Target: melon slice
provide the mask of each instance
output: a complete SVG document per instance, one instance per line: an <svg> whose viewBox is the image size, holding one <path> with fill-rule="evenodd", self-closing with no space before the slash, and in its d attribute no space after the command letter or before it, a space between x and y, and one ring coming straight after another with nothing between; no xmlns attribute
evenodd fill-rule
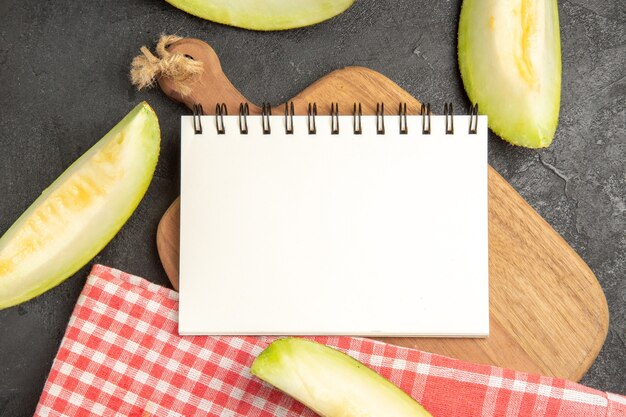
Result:
<svg viewBox="0 0 626 417"><path fill-rule="evenodd" d="M198 17L220 23L248 29L265 31L291 29L315 24L331 18L343 12L355 1L353 0L218 0L166 0L175 7Z"/></svg>
<svg viewBox="0 0 626 417"><path fill-rule="evenodd" d="M432 416L421 405L396 386L363 364L343 353L318 343L298 338L284 338L273 342L254 361L251 368L253 374L301 402L323 417L376 417L382 416L405 417L428 417Z"/></svg>
<svg viewBox="0 0 626 417"><path fill-rule="evenodd" d="M157 116L145 101L136 107L97 143L69 167L56 181L49 186L0 239L0 309L18 304L36 296L57 285L90 261L115 235L134 211L148 188L156 166L160 145L160 132Z"/></svg>
<svg viewBox="0 0 626 417"><path fill-rule="evenodd" d="M540 148L549 146L554 136L558 121L561 86L561 55L557 0L463 0L458 35L458 55L460 71L466 91L471 101L478 104L480 112L488 115L490 128L497 134L512 144L533 148Z"/></svg>

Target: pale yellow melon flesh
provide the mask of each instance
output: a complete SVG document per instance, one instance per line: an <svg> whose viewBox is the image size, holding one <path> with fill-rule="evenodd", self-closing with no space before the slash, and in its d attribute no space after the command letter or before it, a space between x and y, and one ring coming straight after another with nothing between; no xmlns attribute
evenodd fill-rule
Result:
<svg viewBox="0 0 626 417"><path fill-rule="evenodd" d="M355 0L165 0L174 6L193 15L219 23L249 29L262 31L291 29L315 24L331 18L343 12L352 4Z"/></svg>
<svg viewBox="0 0 626 417"><path fill-rule="evenodd" d="M18 304L36 296L57 285L90 261L115 235L134 211L148 188L156 166L160 145L160 132L157 116L145 101L137 106L105 136L67 169L58 179L49 186L0 239L0 309Z"/></svg>
<svg viewBox="0 0 626 417"><path fill-rule="evenodd" d="M458 55L460 71L466 91L472 103L478 103L480 113L488 115L489 127L497 134L512 144L532 148L548 147L553 139L558 122L561 86L561 54L557 0L463 0L458 35Z"/></svg>

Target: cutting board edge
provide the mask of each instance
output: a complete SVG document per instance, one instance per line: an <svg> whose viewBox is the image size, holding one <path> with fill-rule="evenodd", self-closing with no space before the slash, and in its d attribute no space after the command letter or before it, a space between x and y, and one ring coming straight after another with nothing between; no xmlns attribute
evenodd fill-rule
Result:
<svg viewBox="0 0 626 417"><path fill-rule="evenodd" d="M500 186L508 188L515 193L518 203L523 205L532 210L534 216L534 220L540 222L545 232L551 234L550 238L560 242L563 249L567 254L567 257L576 261L575 263L581 270L580 276L585 276L594 294L598 314L597 321L598 323L596 336L593 338L594 342L577 368L572 371L569 375L557 375L562 378L579 381L590 368L601 350L608 335L610 314L605 294L603 289L597 277L593 271L580 255L574 250L558 231L555 230L515 189L499 172L489 165L490 175L494 175L501 179Z"/></svg>

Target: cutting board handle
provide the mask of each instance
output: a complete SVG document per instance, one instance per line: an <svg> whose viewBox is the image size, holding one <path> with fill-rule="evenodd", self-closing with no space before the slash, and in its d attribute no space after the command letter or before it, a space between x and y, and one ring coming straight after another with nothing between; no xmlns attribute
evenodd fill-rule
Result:
<svg viewBox="0 0 626 417"><path fill-rule="evenodd" d="M318 115L326 115L331 113L331 103L337 103L341 114L352 114L354 103L359 99L352 95L355 90L360 91L359 97L367 97L372 99L361 103L363 114L376 114L376 102L384 102L388 113L392 115L400 103L407 104L407 114L420 114L421 103L389 79L368 68L352 66L334 71L312 84L289 101L294 103L295 114L306 114L309 102L315 102L320 96L331 97L327 102L317 102ZM192 92L187 95L180 94L180 85L165 77L160 78L158 82L162 90L172 99L192 109L194 104L201 104L205 114L214 115L217 103L225 103L231 115L237 113L240 103L249 103L250 114L261 114L261 107L251 102L237 90L223 72L219 58L211 46L201 40L190 38L185 38L169 45L168 50L173 53L179 53L203 63L204 70L201 75L185 84ZM284 114L284 103L271 108L273 114Z"/></svg>
<svg viewBox="0 0 626 417"><path fill-rule="evenodd" d="M167 77L161 77L158 82L161 89L172 99L182 103L190 109L196 104L201 104L205 114L215 114L215 107L218 102L225 103L231 112L239 108L239 104L248 101L233 85L223 72L219 58L211 46L201 40L190 38L184 38L168 46L170 52L184 55L190 58L203 63L203 73L185 84L191 89L191 94L183 95L179 90L179 86ZM250 114L260 114L260 108L249 102Z"/></svg>

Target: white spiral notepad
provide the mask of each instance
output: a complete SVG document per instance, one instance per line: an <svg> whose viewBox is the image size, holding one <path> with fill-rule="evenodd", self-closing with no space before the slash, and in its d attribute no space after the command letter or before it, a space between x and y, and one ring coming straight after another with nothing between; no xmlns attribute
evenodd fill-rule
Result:
<svg viewBox="0 0 626 417"><path fill-rule="evenodd" d="M385 133L378 133L377 116L361 116L361 134L355 134L355 116L315 116L315 134L309 133L311 120L304 116L293 116L293 134L287 134L285 116L246 116L248 134L242 134L241 116L182 116L181 137L180 333L187 335L293 335L456 336L485 337L489 331L487 186L487 117L453 116L454 134L446 134L446 117L433 115L430 119L430 134L423 134L423 116L406 116L406 134L400 134L401 117L384 115ZM476 121L477 133L469 133L470 121ZM195 132L200 121L203 133Z"/></svg>

